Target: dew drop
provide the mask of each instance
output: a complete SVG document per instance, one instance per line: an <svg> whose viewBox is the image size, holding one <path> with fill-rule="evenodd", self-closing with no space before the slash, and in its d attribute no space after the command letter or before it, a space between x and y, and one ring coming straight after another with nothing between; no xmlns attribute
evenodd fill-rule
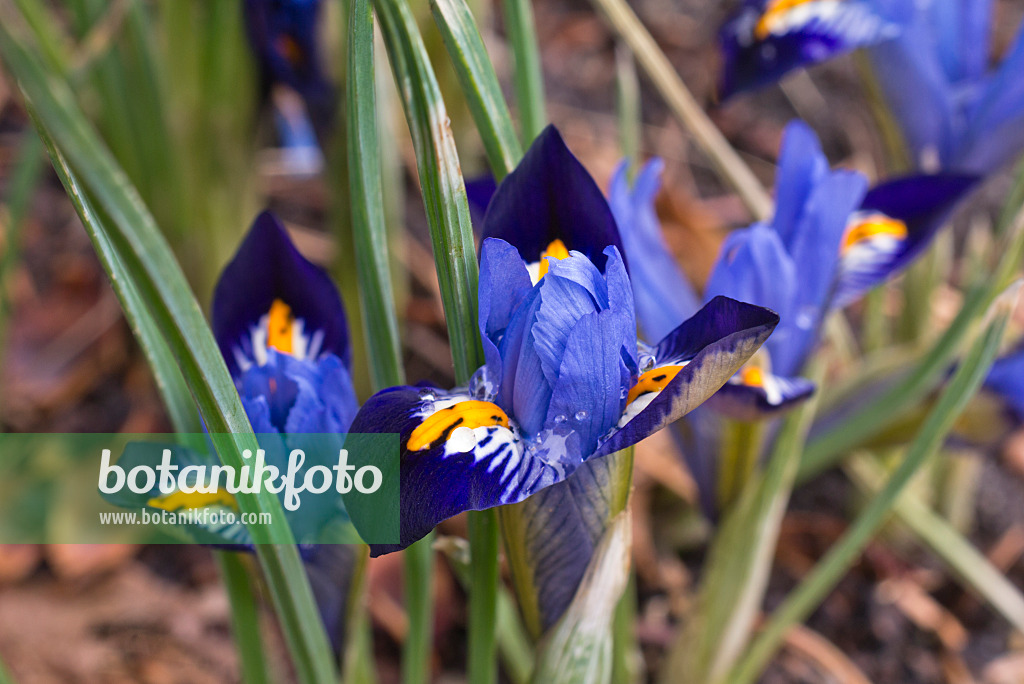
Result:
<svg viewBox="0 0 1024 684"><path fill-rule="evenodd" d="M559 424L563 423L567 420L567 416L562 414L559 414L554 417L553 421L555 424Z"/></svg>
<svg viewBox="0 0 1024 684"><path fill-rule="evenodd" d="M575 413L574 417L576 421L581 421L585 420L588 416L588 412L584 410L581 410Z"/></svg>

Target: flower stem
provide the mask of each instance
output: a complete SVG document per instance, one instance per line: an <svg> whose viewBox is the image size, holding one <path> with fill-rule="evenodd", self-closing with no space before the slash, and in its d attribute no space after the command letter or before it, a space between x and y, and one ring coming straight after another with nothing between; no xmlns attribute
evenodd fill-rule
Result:
<svg viewBox="0 0 1024 684"><path fill-rule="evenodd" d="M267 677L267 667L263 655L264 651L259 628L259 619L252 584L246 567L242 559L236 552L216 552L215 556L223 583L227 591L231 613L231 624L239 660L240 673L242 684L265 684L269 681Z"/></svg>
<svg viewBox="0 0 1024 684"><path fill-rule="evenodd" d="M497 681L497 669L495 627L497 619L497 591L499 578L498 565L499 527L496 509L469 512L469 539L471 551L470 576L470 595L468 624L469 642L468 681L474 684L491 684Z"/></svg>

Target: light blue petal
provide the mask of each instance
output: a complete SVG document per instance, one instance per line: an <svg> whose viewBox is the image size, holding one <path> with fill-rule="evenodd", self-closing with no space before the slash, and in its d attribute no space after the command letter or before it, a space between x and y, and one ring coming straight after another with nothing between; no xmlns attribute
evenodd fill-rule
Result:
<svg viewBox="0 0 1024 684"><path fill-rule="evenodd" d="M620 165L612 179L609 202L616 219L630 264L630 273L637 316L645 335L650 339L660 339L697 311L700 304L695 292L676 262L664 240L654 206L654 199L660 187L660 176L664 165L660 159L654 159L647 163L637 176L633 190L629 189L625 161Z"/></svg>

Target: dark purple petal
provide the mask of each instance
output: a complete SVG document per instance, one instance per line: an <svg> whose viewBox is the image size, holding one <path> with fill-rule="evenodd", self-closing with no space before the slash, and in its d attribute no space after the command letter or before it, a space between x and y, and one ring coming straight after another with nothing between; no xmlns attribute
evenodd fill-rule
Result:
<svg viewBox="0 0 1024 684"><path fill-rule="evenodd" d="M338 291L327 274L302 256L294 246L284 228L275 216L267 211L258 216L231 262L224 268L215 290L211 317L213 331L229 369L236 378L241 371L235 358L235 349L249 345L250 331L270 309L274 300L279 299L289 306L295 318L303 320L306 332L311 336L316 330L324 333L321 351L333 353L349 367L351 354L345 312Z"/></svg>
<svg viewBox="0 0 1024 684"><path fill-rule="evenodd" d="M469 396L411 387L396 387L378 393L367 401L356 416L350 432L366 434L392 433L400 436L400 544L371 544L371 553L375 556L404 548L424 536L441 521L468 510L481 510L520 501L543 488L562 480L582 462L575 437L570 433L567 441L553 441L561 450L555 455L543 442L534 449L525 449L515 430L495 425L471 428L467 425L449 431L425 449L409 450L410 438L426 417L455 400L468 400ZM362 523L358 509L348 506L357 530Z"/></svg>
<svg viewBox="0 0 1024 684"><path fill-rule="evenodd" d="M767 309L722 297L716 297L659 343L655 351L655 366L686 364L665 387L647 405L608 437L590 458L608 454L631 445L675 421L705 401L725 384L768 338L779 322L778 315Z"/></svg>
<svg viewBox="0 0 1024 684"><path fill-rule="evenodd" d="M537 262L550 243L558 239L569 249L581 252L603 271L606 263L605 248L614 245L622 253L622 246L614 218L604 196L592 177L568 149L557 130L549 125L533 143L520 163L499 185L488 207L483 226L483 238L498 237L515 246L526 263Z"/></svg>
<svg viewBox="0 0 1024 684"><path fill-rule="evenodd" d="M957 205L976 185L980 179L976 176L945 174L914 176L890 181L872 188L865 197L858 215L877 213L904 223L907 231L906 238L893 248L871 258L853 259L857 252L847 251L840 261L840 275L831 304L835 308L841 308L856 300L873 287L896 275L909 265L930 243L936 233L946 222Z"/></svg>
<svg viewBox="0 0 1024 684"><path fill-rule="evenodd" d="M762 385L752 385L741 382L735 377L728 382L706 402L706 406L733 419L745 421L752 421L770 418L790 409L809 398L815 391L814 383L804 378L796 377L790 378L766 375Z"/></svg>
<svg viewBox="0 0 1024 684"><path fill-rule="evenodd" d="M763 86L776 81L788 71L820 62L856 48L891 39L900 33L907 14L894 11L887 4L899 10L899 3L888 3L875 0L848 0L838 3L833 0L811 0L775 13L769 9L775 4L769 0L746 0L741 10L723 25L719 38L725 61L721 84L721 94L723 99L737 92Z"/></svg>
<svg viewBox="0 0 1024 684"><path fill-rule="evenodd" d="M497 184L495 179L492 175L488 174L483 176L466 180L465 185L473 227L479 230L482 226L487 209L497 189Z"/></svg>
<svg viewBox="0 0 1024 684"><path fill-rule="evenodd" d="M317 37L321 0L245 0L243 7L246 26L251 45L262 73L263 87L266 92L273 83L284 83L302 96L314 122L321 131L328 129L334 113L335 101L334 89L325 76Z"/></svg>

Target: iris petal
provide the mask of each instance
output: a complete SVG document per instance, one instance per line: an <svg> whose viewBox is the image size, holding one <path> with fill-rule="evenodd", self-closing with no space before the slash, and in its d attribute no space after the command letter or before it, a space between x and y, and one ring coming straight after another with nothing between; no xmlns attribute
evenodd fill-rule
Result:
<svg viewBox="0 0 1024 684"><path fill-rule="evenodd" d="M838 282L830 305L835 308L841 308L856 300L871 288L896 275L912 262L930 243L935 234L945 223L956 206L978 183L978 176L943 174L907 177L888 182L873 188L864 198L861 211L875 213L900 221L906 226L906 238L901 240L881 239L874 246L870 242L858 250L845 250L841 257Z"/></svg>
<svg viewBox="0 0 1024 684"><path fill-rule="evenodd" d="M591 176L568 149L557 130L549 125L535 140L517 167L499 185L488 207L483 226L483 236L500 238L516 247L526 263L537 262L549 244L560 238L569 249L583 253L603 271L606 259L604 249L612 244L621 251L622 247L615 220L601 191Z"/></svg>
<svg viewBox="0 0 1024 684"><path fill-rule="evenodd" d="M751 89L773 82L789 71L799 67L820 62L847 51L889 39L897 35L906 19L905 12L901 12L900 4L875 0L746 0L740 10L723 25L719 37L725 60L721 89L723 99L741 90Z"/></svg>
<svg viewBox="0 0 1024 684"><path fill-rule="evenodd" d="M815 391L814 383L802 377L783 377L767 374L760 383L752 384L744 381L741 373L733 377L714 395L708 401L706 405L722 414L738 420L751 421L769 418L780 413L809 398Z"/></svg>
<svg viewBox="0 0 1024 684"><path fill-rule="evenodd" d="M238 347L246 344L251 330L270 309L275 300L280 300L290 308L295 318L303 320L306 331L323 331L321 351L334 353L348 365L350 358L349 338L343 305L337 290L326 273L303 257L294 246L280 222L268 211L258 216L235 256L225 268L215 289L211 315L213 332L230 371L236 378L241 371L235 352Z"/></svg>
<svg viewBox="0 0 1024 684"><path fill-rule="evenodd" d="M632 281L636 314L641 327L648 339L659 339L669 333L682 321L693 315L700 306L696 293L680 269L664 240L653 203L660 186L660 175L664 165L659 158L647 163L637 175L634 187L630 190L626 173L627 163L620 164L610 185L609 202L619 227L623 243L630 257Z"/></svg>
<svg viewBox="0 0 1024 684"><path fill-rule="evenodd" d="M410 437L426 418L456 402L474 400L469 395L414 387L396 387L376 394L365 403L352 425L352 433L395 433L401 437L400 472L401 543L397 545L372 545L371 552L374 556L403 548L426 534L439 522L467 510L479 510L520 501L542 488L561 480L581 462L578 449L554 439L528 448L514 425L508 428L496 424L471 428L454 428L443 442L413 451L407 448Z"/></svg>
<svg viewBox="0 0 1024 684"><path fill-rule="evenodd" d="M678 419L706 400L726 383L766 340L779 322L778 315L764 308L740 302L724 297L716 297L659 343L655 350L653 367L685 365L660 392L651 398L641 410L630 416L628 406L625 415L628 421L616 428L601 444L593 457L605 455L634 444Z"/></svg>

